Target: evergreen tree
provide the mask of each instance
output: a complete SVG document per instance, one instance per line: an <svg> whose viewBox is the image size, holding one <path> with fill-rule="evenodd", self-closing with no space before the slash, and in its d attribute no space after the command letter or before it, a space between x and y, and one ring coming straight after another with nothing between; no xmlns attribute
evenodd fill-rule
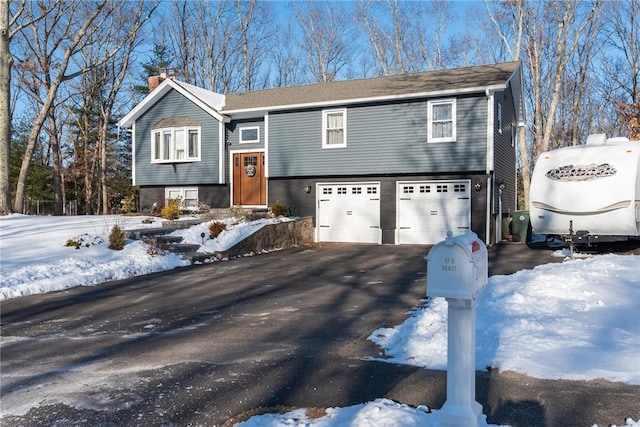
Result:
<svg viewBox="0 0 640 427"><path fill-rule="evenodd" d="M160 43L154 43L152 59L142 65L144 70L140 77L144 84L134 86L135 91L142 94L147 95L149 92L147 81L149 77L160 75L162 71L166 71L173 67L174 59L172 52L165 42Z"/></svg>

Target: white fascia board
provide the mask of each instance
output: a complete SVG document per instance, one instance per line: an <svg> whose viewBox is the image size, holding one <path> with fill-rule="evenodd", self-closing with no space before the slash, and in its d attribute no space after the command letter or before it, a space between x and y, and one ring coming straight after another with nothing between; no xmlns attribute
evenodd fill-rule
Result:
<svg viewBox="0 0 640 427"><path fill-rule="evenodd" d="M221 114L209 105L196 96L191 92L186 89L178 83L174 82L170 79L164 81L170 81L173 88L206 112L215 118L222 123L227 123L231 120L229 118Z"/></svg>
<svg viewBox="0 0 640 427"><path fill-rule="evenodd" d="M165 79L162 83L149 94L135 107L116 124L123 128L131 128L137 118L141 116L145 111L155 104L158 99L173 89L177 91L220 122L227 123L231 120L217 111L205 103L193 94L171 79Z"/></svg>
<svg viewBox="0 0 640 427"><path fill-rule="evenodd" d="M253 108L230 110L224 110L223 113L230 116L239 115L246 113L262 113L266 111L275 111L306 108L325 107L332 106L375 102L394 101L407 99L440 97L460 95L474 93L484 93L488 91L506 90L506 84L488 86L449 90L393 95L374 97L356 98L341 100L333 100L309 103L291 104L275 106L269 106Z"/></svg>
<svg viewBox="0 0 640 427"><path fill-rule="evenodd" d="M512 85L512 97L514 112L515 110L517 116L516 118L517 126L521 127L526 125L526 105L524 101L523 82L523 76L522 65L519 65L507 81L507 85Z"/></svg>
<svg viewBox="0 0 640 427"><path fill-rule="evenodd" d="M131 128L137 118L156 102L156 100L168 92L171 79L166 79L156 88L150 93L137 105L116 124L123 128Z"/></svg>

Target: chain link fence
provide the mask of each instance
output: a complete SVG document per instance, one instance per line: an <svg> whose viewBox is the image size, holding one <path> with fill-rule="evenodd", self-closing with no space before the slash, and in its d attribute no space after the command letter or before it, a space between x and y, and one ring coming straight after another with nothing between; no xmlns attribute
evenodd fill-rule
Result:
<svg viewBox="0 0 640 427"><path fill-rule="evenodd" d="M23 212L27 215L53 215L54 211L55 201L51 200L26 200L24 204L24 208ZM71 201L66 201L63 212L64 215L77 215L77 203L76 199Z"/></svg>

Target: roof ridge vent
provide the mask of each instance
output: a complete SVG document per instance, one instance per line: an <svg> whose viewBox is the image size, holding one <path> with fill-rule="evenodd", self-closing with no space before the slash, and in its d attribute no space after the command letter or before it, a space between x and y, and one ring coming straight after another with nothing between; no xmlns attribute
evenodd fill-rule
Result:
<svg viewBox="0 0 640 427"><path fill-rule="evenodd" d="M607 141L607 137L605 133L599 133L597 134L592 134L588 135L586 142L587 147L588 146L595 145L602 145L606 144Z"/></svg>

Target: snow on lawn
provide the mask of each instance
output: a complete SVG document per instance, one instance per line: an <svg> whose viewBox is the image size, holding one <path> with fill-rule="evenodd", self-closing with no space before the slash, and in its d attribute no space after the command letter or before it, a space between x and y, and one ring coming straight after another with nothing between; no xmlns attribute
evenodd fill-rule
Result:
<svg viewBox="0 0 640 427"><path fill-rule="evenodd" d="M496 368L501 371L510 370L534 377L545 379L593 380L598 378L640 385L640 256L609 254L542 265L530 270L523 270L511 275L490 277L487 286L478 296L476 306L476 369ZM424 305L415 309L404 323L394 328L384 328L373 332L369 339L385 348L388 362L413 365L439 370L446 370L447 326L447 304L444 298L426 300Z"/></svg>
<svg viewBox="0 0 640 427"><path fill-rule="evenodd" d="M443 425L439 422L437 410L430 411L428 407L422 406L415 408L386 399L378 399L373 402L342 408L327 408L325 416L318 418L309 418L306 413L306 409L299 409L283 414L267 414L255 416L244 422L235 424L235 427L342 427L346 426L355 427L439 427ZM625 422L624 427L640 427L640 422L629 418ZM494 425L487 425L486 416L482 415L477 427L499 427ZM592 427L598 427L595 423ZM609 427L617 427L615 424Z"/></svg>
<svg viewBox="0 0 640 427"><path fill-rule="evenodd" d="M325 417L317 418L308 418L305 409L299 409L283 414L267 414L255 416L244 422L238 423L234 427L286 427L290 426L301 427L311 426L318 427L340 427L344 426L365 427L383 426L388 427L440 427L437 416L437 411L430 412L428 407L423 406L415 408L386 399L378 399L373 402L353 406L345 408L327 408ZM488 426L483 415L479 426L484 427Z"/></svg>
<svg viewBox="0 0 640 427"><path fill-rule="evenodd" d="M90 286L109 281L186 266L189 262L174 254L153 254L143 242L129 240L122 251L108 249L108 238L112 228L117 225L124 229L160 228L164 219L140 216L133 217L116 215L104 216L64 216L50 217L13 214L8 216L0 216L0 300L64 289L77 286ZM226 250L267 224L281 221L275 218L237 224L235 219L226 220L228 228L215 239L209 239L208 226L212 221L171 233L183 237L183 243L202 243L201 231L206 233L205 240L199 251L212 252ZM82 243L78 249L65 244L71 239Z"/></svg>
<svg viewBox="0 0 640 427"><path fill-rule="evenodd" d="M514 371L537 378L587 380L598 378L640 385L640 256L610 254L547 264L505 276L492 276L477 300L476 368L481 371L487 367ZM161 226L161 220L154 218L152 224L143 224L144 217L103 216L39 217L12 215L0 218L0 300L83 285L94 285L101 282L179 267L188 264L175 255L150 255L142 242L129 242L121 252L108 249L108 235L114 224L126 229ZM429 299L411 312L407 320L394 328L384 328L373 331L369 338L385 349L385 361L420 366L430 369L446 370L447 330L447 306L444 298ZM413 408L384 399L345 408L328 408L325 417L309 419L303 409L280 415L271 414L253 417L240 426L416 426L438 426L437 411L429 412L428 408ZM210 252L226 250L273 219L235 225L228 220L228 228L215 240L208 239L207 223L172 233L183 237L183 242L201 244L201 232L207 233L201 251ZM66 241L75 238L87 244L79 249L65 246ZM625 426L640 427L640 421L627 419Z"/></svg>

